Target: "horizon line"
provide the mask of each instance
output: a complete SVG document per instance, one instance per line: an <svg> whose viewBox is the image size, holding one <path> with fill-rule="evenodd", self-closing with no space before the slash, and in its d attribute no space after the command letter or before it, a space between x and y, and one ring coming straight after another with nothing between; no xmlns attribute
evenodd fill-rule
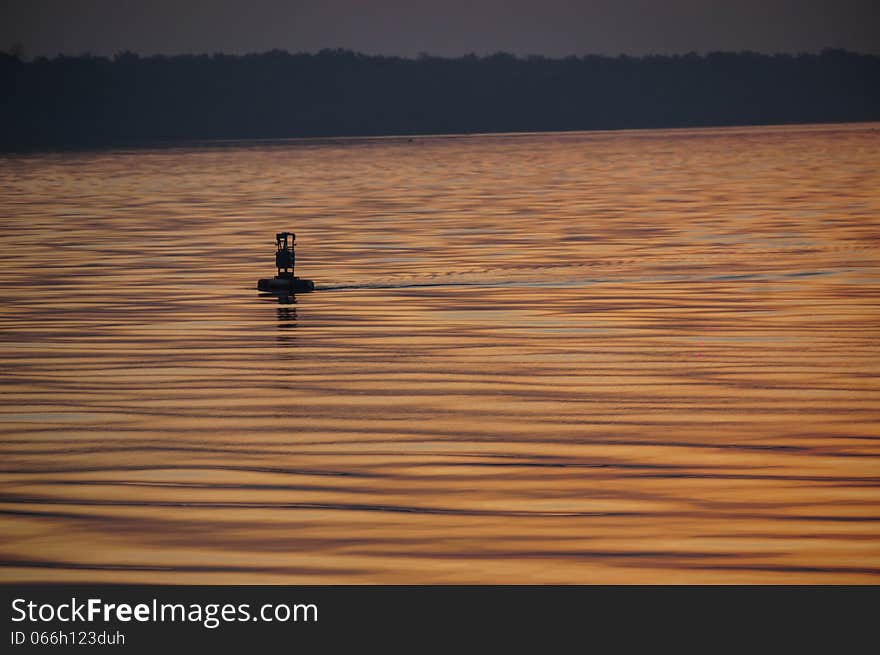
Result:
<svg viewBox="0 0 880 655"><path fill-rule="evenodd" d="M97 144L74 144L47 146L36 146L32 148L9 150L0 149L0 155L29 155L42 153L137 150L212 147L220 148L238 145L305 145L325 143L341 143L379 141L402 141L483 138L516 138L540 136L613 136L636 131L643 136L661 132L706 132L772 129L815 130L830 129L858 129L880 124L880 120L846 121L724 124L692 126L571 129L527 131L504 131L413 133L393 133L370 135L333 135L286 137L267 137L159 138L136 139L125 142Z"/></svg>

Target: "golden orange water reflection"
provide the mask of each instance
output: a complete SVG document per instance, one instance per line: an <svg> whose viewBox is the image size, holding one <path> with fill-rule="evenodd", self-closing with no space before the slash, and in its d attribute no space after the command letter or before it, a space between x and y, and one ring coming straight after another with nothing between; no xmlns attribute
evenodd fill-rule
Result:
<svg viewBox="0 0 880 655"><path fill-rule="evenodd" d="M0 580L305 583L545 583L880 582L880 307L880 130L877 125L768 128L213 144L161 149L10 156L0 159L0 246L0 362ZM319 290L287 304L255 292L256 279L272 273L274 232L297 231L299 273L316 280Z"/></svg>

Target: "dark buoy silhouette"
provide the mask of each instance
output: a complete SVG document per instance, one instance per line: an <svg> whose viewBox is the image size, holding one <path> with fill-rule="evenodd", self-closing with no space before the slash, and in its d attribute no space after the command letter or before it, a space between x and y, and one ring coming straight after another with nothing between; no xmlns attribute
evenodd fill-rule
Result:
<svg viewBox="0 0 880 655"><path fill-rule="evenodd" d="M260 279L257 284L257 290L265 292L287 294L303 293L313 291L315 286L313 281L296 277L294 272L295 266L295 234L291 232L276 233L276 260L277 274L274 278Z"/></svg>

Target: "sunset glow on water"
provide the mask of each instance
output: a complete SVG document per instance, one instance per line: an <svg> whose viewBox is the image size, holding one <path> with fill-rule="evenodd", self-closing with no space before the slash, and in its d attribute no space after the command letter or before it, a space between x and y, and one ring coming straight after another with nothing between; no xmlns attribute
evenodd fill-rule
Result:
<svg viewBox="0 0 880 655"><path fill-rule="evenodd" d="M96 581L208 583L880 583L880 124L691 130L196 144L168 148L4 156L0 160L0 581ZM274 274L274 234L282 229L297 232L297 274L315 280L318 290L287 302L255 291L256 279Z"/></svg>

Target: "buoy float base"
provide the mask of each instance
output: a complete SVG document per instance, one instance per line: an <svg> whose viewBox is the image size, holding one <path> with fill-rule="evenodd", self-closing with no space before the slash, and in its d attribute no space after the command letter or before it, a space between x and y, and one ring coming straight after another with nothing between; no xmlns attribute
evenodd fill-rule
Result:
<svg viewBox="0 0 880 655"><path fill-rule="evenodd" d="M286 293L290 294L311 292L315 289L314 281L296 277L277 277L258 280L257 289L260 291L272 293Z"/></svg>

